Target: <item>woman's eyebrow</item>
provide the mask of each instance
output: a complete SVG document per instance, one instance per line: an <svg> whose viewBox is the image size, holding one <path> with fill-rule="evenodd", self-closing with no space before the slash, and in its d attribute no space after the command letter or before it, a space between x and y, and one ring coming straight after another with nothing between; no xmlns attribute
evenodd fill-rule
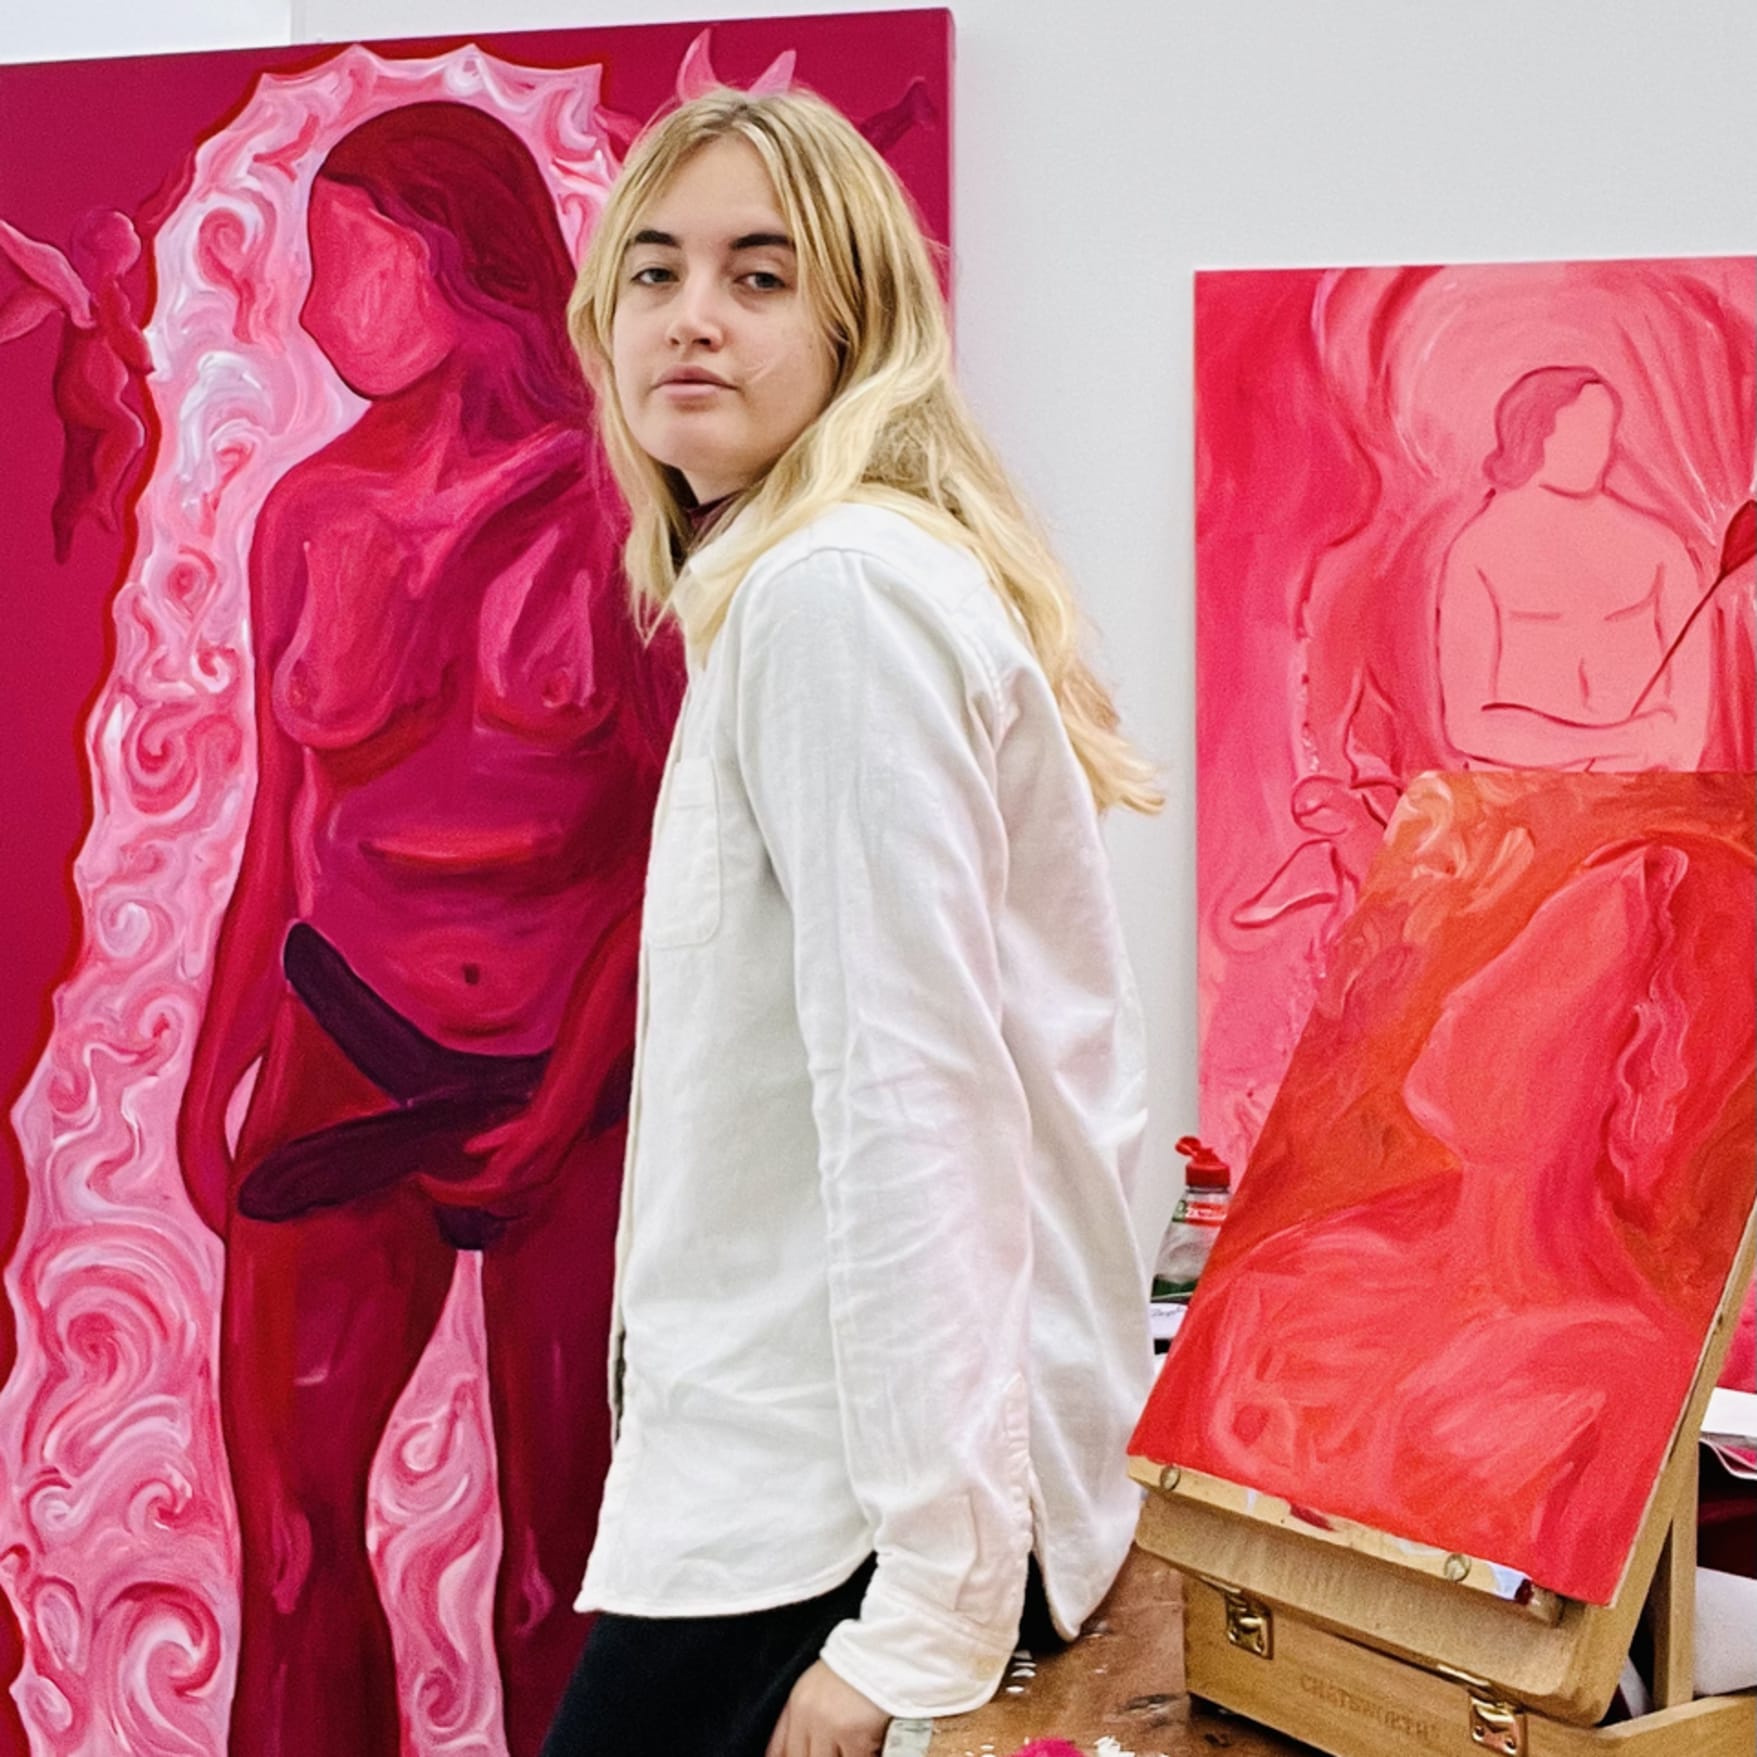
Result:
<svg viewBox="0 0 1757 1757"><path fill-rule="evenodd" d="M779 248L791 251L795 248L791 239L785 233L760 231L740 235L732 239L728 247L731 252L765 248ZM674 249L681 248L675 235L648 227L637 232L630 238L628 247L645 246Z"/></svg>

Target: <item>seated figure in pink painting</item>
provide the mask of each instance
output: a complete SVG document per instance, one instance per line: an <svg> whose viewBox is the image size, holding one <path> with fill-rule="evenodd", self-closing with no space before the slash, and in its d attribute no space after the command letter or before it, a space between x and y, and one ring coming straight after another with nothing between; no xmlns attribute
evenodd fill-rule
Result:
<svg viewBox="0 0 1757 1757"><path fill-rule="evenodd" d="M1682 641L1667 663L1669 650L1700 600L1704 580L1677 532L1606 487L1622 405L1614 389L1589 367L1547 367L1526 374L1504 394L1496 411L1497 448L1483 466L1494 491L1450 546L1438 592L1438 661L1446 738L1469 765L1537 769L1608 770L1691 769L1700 766L1710 718L1712 647L1707 637Z"/></svg>
<svg viewBox="0 0 1757 1757"><path fill-rule="evenodd" d="M382 113L343 138L325 159L310 196L311 281L300 322L366 407L350 429L284 475L259 514L250 565L259 773L239 878L226 913L179 1128L184 1177L199 1214L226 1242L220 1398L242 1536L242 1623L231 1749L263 1757L396 1752L400 1737L391 1636L368 1561L366 1480L388 1418L438 1322L461 1250L480 1251L503 1537L493 1618L512 1754L535 1752L577 1653L582 1626L569 1607L589 1551L609 1445L605 1361L635 1002L638 920L649 824L682 670L670 647L645 648L631 622L617 557L622 528L563 323L573 271L538 167L506 127L461 104L425 103ZM260 1060L234 1149L227 1111Z"/></svg>

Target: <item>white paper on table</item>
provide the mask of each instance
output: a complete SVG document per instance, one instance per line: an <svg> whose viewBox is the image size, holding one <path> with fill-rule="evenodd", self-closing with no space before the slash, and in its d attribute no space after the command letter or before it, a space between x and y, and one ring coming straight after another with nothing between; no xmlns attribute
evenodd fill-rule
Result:
<svg viewBox="0 0 1757 1757"><path fill-rule="evenodd" d="M1701 1433L1702 1443L1712 1449L1723 1466L1731 1475L1746 1480L1757 1480L1757 1459L1753 1458L1752 1449L1757 1447L1757 1394L1717 1386L1711 1394Z"/></svg>
<svg viewBox="0 0 1757 1757"><path fill-rule="evenodd" d="M1726 1694L1757 1687L1757 1579L1698 1567L1695 1592L1694 1693L1698 1696Z"/></svg>
<svg viewBox="0 0 1757 1757"><path fill-rule="evenodd" d="M919 1719L895 1719L891 1721L880 1757L925 1757L933 1737L932 1721Z"/></svg>

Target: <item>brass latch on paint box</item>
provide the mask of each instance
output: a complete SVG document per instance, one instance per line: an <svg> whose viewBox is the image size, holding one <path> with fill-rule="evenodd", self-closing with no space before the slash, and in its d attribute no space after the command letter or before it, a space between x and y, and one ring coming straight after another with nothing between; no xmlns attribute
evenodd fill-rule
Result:
<svg viewBox="0 0 1757 1757"><path fill-rule="evenodd" d="M1518 1707L1504 1700L1472 1691L1469 1700L1469 1727L1472 1743L1495 1757L1526 1757L1527 1748L1525 1715Z"/></svg>
<svg viewBox="0 0 1757 1757"><path fill-rule="evenodd" d="M1234 1589L1221 1587L1226 1613L1226 1638L1230 1644L1263 1659L1271 1659L1273 1648L1273 1622L1271 1610L1265 1605Z"/></svg>

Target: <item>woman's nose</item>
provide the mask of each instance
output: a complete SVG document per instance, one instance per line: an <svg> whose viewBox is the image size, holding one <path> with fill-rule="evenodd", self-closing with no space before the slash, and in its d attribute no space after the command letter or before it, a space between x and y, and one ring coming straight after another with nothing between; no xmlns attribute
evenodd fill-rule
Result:
<svg viewBox="0 0 1757 1757"><path fill-rule="evenodd" d="M716 283L706 277L690 277L683 282L673 303L667 339L676 347L696 343L717 347L723 339L724 325L719 289Z"/></svg>

